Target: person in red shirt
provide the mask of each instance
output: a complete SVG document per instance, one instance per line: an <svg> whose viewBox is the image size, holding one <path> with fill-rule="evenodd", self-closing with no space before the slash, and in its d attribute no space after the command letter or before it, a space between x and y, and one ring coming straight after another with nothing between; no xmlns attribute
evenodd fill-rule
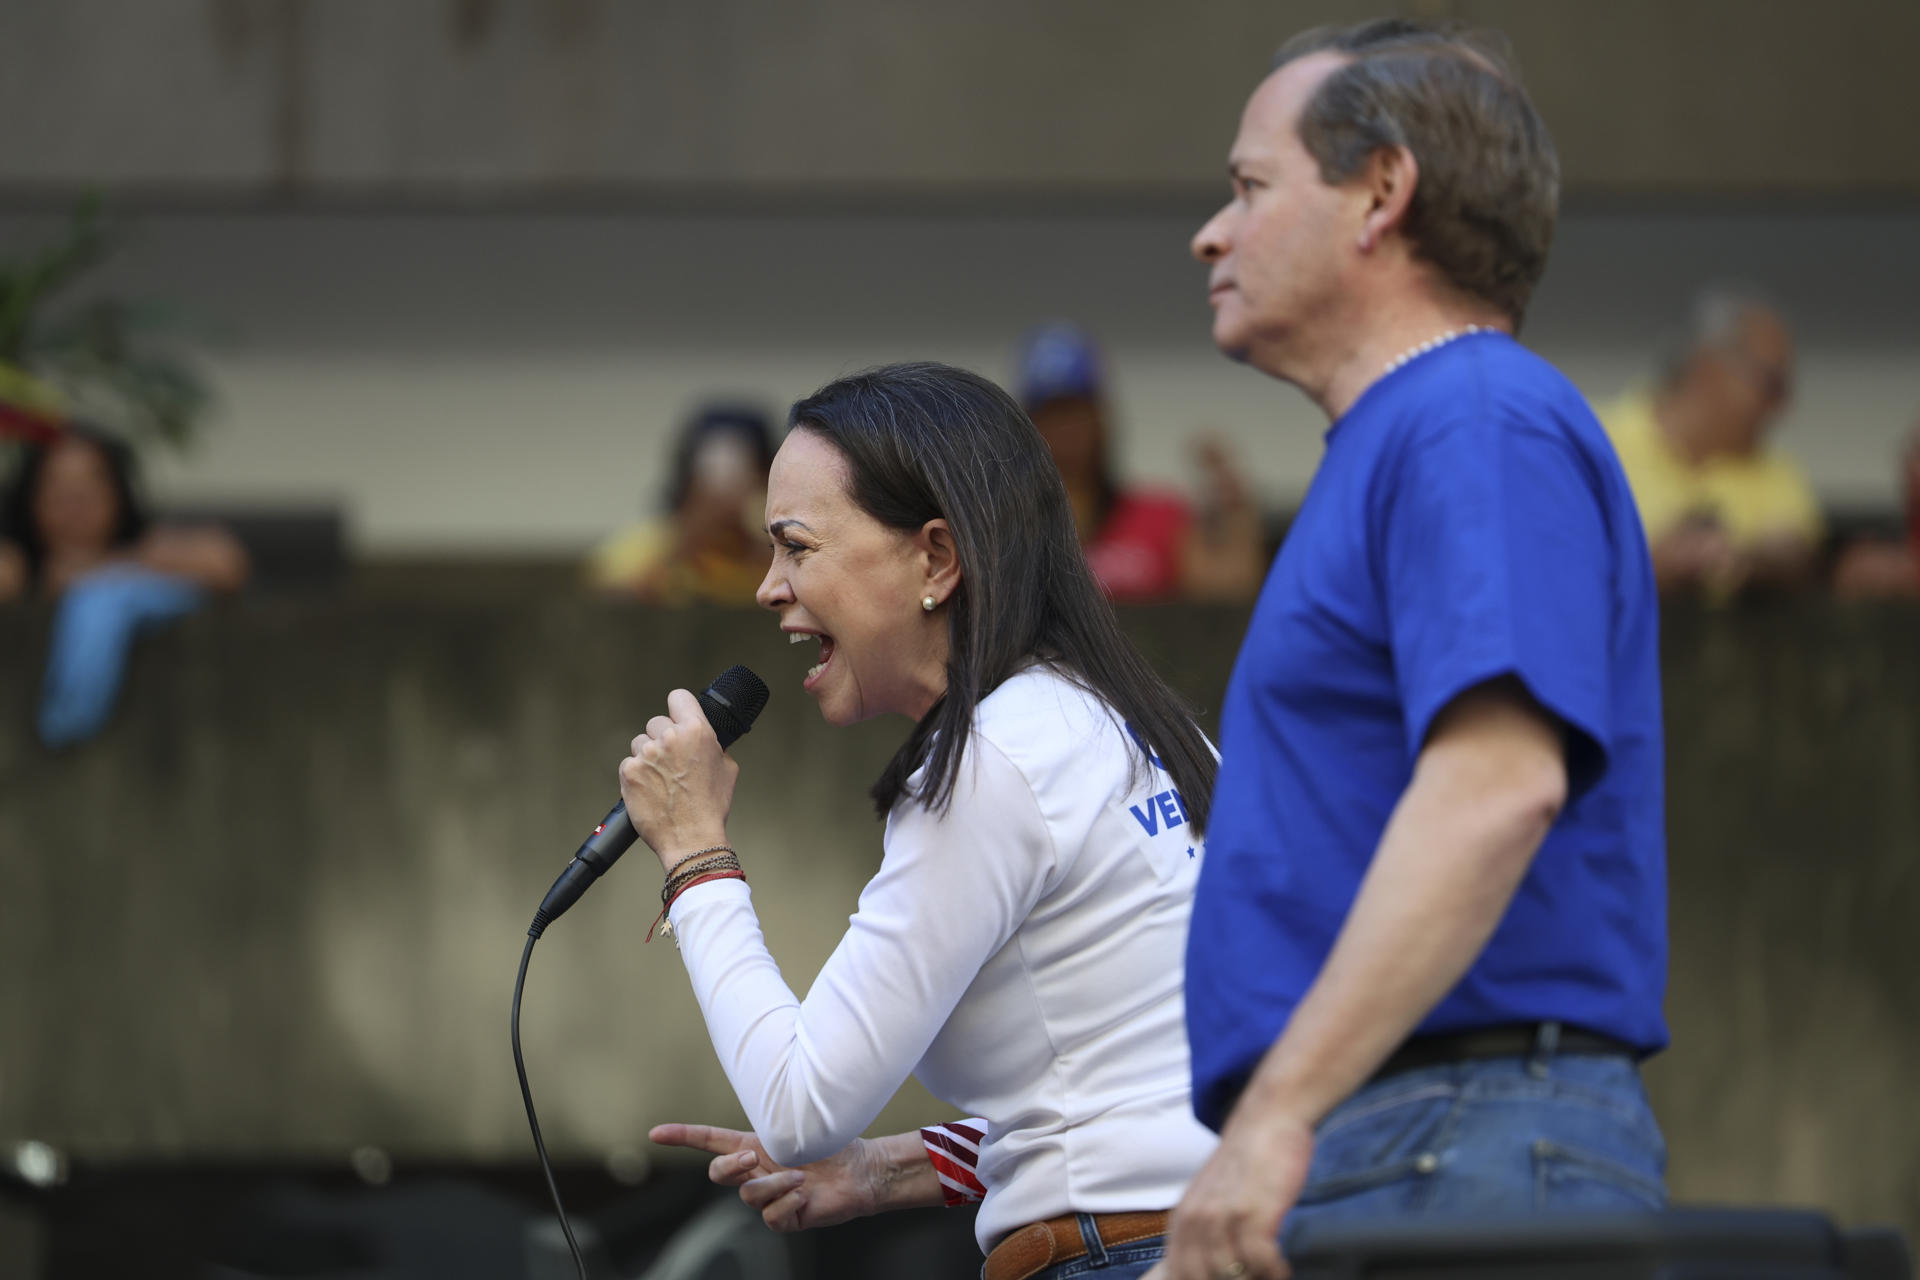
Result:
<svg viewBox="0 0 1920 1280"><path fill-rule="evenodd" d="M1196 442L1195 452L1206 482L1206 498L1196 511L1176 492L1157 489L1122 489L1113 472L1103 363L1093 339L1074 325L1054 322L1034 330L1021 342L1016 394L1047 443L1068 490L1084 552L1097 580L1116 602L1145 602L1178 598L1245 601L1258 589L1265 561L1260 516L1224 447L1212 439Z"/></svg>

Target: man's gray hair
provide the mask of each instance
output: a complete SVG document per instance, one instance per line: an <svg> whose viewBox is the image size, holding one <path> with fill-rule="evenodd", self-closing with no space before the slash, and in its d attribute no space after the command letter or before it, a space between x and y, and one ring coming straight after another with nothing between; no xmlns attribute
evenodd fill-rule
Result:
<svg viewBox="0 0 1920 1280"><path fill-rule="evenodd" d="M1782 309L1776 300L1764 290L1747 282L1721 281L1703 287L1692 297L1684 330L1668 342L1660 364L1661 379L1669 384L1680 379L1698 355L1705 352L1739 353L1747 322L1756 317L1780 317Z"/></svg>

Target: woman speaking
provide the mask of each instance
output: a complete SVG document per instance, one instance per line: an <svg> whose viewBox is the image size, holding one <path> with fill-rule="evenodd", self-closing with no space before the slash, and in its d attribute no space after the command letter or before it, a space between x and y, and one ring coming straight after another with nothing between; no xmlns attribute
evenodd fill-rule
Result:
<svg viewBox="0 0 1920 1280"><path fill-rule="evenodd" d="M1080 551L1066 493L1041 438L1010 397L984 378L945 365L894 365L836 381L797 405L769 478L766 519L774 557L757 597L795 642L819 646L803 684L834 726L899 713L915 725L871 791L885 823L884 857L843 937L803 1001L787 987L765 946L741 865L724 829L737 773L689 692L675 691L620 767L622 798L668 875L662 898L715 1048L755 1132L666 1124L653 1139L713 1152L712 1178L735 1186L776 1230L823 1225L879 1210L983 1198L976 1225L989 1280L1016 1280L1094 1265L1116 1280L1142 1274L1159 1255L1166 1214L1215 1141L1191 1116L1182 998L1182 953L1216 763L1211 747L1179 700L1123 636ZM859 1137L911 1072L933 1093L981 1119L871 1141Z"/></svg>

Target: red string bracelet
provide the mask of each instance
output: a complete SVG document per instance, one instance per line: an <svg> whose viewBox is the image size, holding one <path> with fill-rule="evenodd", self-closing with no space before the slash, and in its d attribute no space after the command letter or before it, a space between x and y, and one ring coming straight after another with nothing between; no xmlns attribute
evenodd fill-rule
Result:
<svg viewBox="0 0 1920 1280"><path fill-rule="evenodd" d="M740 870L724 870L698 876L680 887L663 907L661 912L650 927L644 942L650 942L657 928L663 937L674 938L671 922L666 919L672 903L689 889L699 884L726 879L746 880L744 872Z"/></svg>

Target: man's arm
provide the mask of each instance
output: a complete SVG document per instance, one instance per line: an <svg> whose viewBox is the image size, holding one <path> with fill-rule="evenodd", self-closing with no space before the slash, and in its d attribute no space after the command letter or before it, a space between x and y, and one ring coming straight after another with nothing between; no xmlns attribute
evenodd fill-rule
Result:
<svg viewBox="0 0 1920 1280"><path fill-rule="evenodd" d="M1741 554L1742 583L1786 589L1808 586L1814 568L1817 550L1816 542L1798 529L1784 528L1763 537Z"/></svg>
<svg viewBox="0 0 1920 1280"><path fill-rule="evenodd" d="M1251 601L1258 592L1270 561L1265 548L1261 512L1244 479L1236 458L1220 438L1208 435L1193 441L1192 452L1204 478L1203 494L1185 538L1181 554L1181 589L1188 599L1232 603Z"/></svg>
<svg viewBox="0 0 1920 1280"><path fill-rule="evenodd" d="M1747 579L1763 586L1779 588L1799 588L1810 584L1826 529L1820 501L1804 469L1781 454L1773 456L1774 483L1765 530L1743 556Z"/></svg>
<svg viewBox="0 0 1920 1280"><path fill-rule="evenodd" d="M1465 973L1487 942L1565 800L1568 781L1559 728L1516 683L1503 680L1465 693L1438 717L1326 965L1249 1084L1237 1111L1284 1111L1311 1126L1362 1084Z"/></svg>
<svg viewBox="0 0 1920 1280"><path fill-rule="evenodd" d="M1559 725L1510 677L1462 693L1436 719L1326 964L1257 1068L1223 1129L1221 1146L1195 1179L1173 1216L1164 1275L1172 1280L1210 1280L1230 1259L1246 1263L1248 1280L1286 1275L1277 1246L1278 1227L1305 1184L1314 1128L1334 1106L1354 1092L1460 980L1491 936L1567 797L1565 749Z"/></svg>
<svg viewBox="0 0 1920 1280"><path fill-rule="evenodd" d="M1736 585L1740 570L1739 555L1725 531L1716 521L1695 520L1685 522L1650 542L1649 548L1658 588L1663 592L1692 588L1710 582Z"/></svg>
<svg viewBox="0 0 1920 1280"><path fill-rule="evenodd" d="M134 559L144 567L187 579L211 590L226 592L235 591L244 585L249 575L250 565L245 550L229 531L217 524L195 527L163 527L154 529L137 546Z"/></svg>

